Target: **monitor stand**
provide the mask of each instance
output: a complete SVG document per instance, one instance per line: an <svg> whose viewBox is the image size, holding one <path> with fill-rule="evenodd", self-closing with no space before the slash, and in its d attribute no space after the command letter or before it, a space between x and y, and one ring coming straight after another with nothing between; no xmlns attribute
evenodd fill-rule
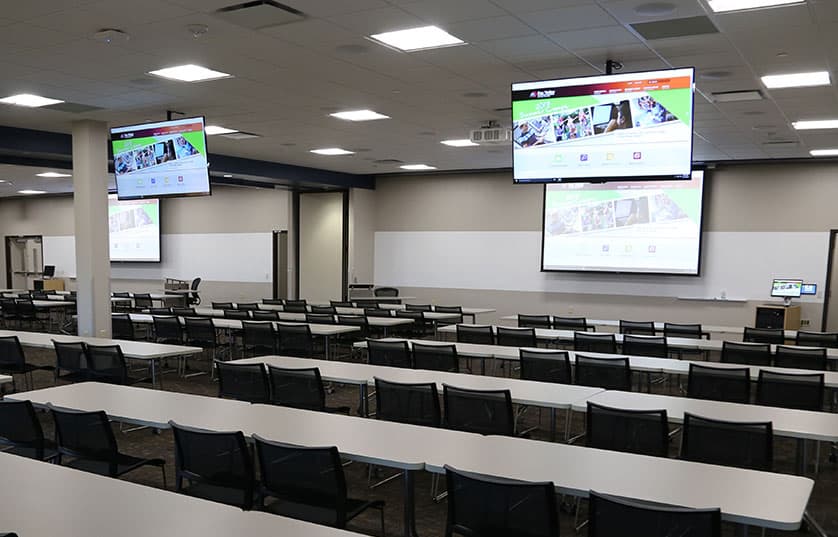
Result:
<svg viewBox="0 0 838 537"><path fill-rule="evenodd" d="M790 297L784 297L784 301L783 302L785 307L790 307L792 304L792 298Z"/></svg>

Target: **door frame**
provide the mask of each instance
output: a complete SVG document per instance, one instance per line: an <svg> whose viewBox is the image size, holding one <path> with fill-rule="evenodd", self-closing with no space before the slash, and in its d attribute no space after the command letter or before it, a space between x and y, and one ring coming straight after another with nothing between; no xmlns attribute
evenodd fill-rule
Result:
<svg viewBox="0 0 838 537"><path fill-rule="evenodd" d="M838 229L830 229L827 264L824 291L824 299L820 330L823 331L826 329L829 310L831 287L832 272L836 267L833 266L833 262L834 250L838 241Z"/></svg>
<svg viewBox="0 0 838 537"><path fill-rule="evenodd" d="M10 245L12 240L25 239L23 240L35 239L40 240L41 246L41 275L43 271L43 235L5 235L4 238L5 257L6 265L6 288L10 289L13 288L12 283L11 251Z"/></svg>
<svg viewBox="0 0 838 537"><path fill-rule="evenodd" d="M287 243L288 230L272 230L272 279L271 283L272 287L272 299L278 299L278 283L280 282L279 265L278 237L285 234ZM283 276L286 280L286 294L288 294L288 284L287 280L288 276L287 271ZM286 265L288 263L286 250Z"/></svg>

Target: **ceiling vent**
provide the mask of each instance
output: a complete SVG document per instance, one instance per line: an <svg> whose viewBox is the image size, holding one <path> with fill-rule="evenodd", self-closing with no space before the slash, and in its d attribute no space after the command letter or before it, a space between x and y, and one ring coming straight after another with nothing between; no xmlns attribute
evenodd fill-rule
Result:
<svg viewBox="0 0 838 537"><path fill-rule="evenodd" d="M647 40L692 36L706 34L718 33L718 29L713 24L709 18L705 16L690 17L648 22L637 23L629 25L640 35Z"/></svg>
<svg viewBox="0 0 838 537"><path fill-rule="evenodd" d="M758 90L736 90L738 91L716 92L712 93L713 101L722 103L752 101L763 100L763 94Z"/></svg>
<svg viewBox="0 0 838 537"><path fill-rule="evenodd" d="M259 30L305 20L305 14L298 10L272 0L257 0L229 6L215 11L216 16L230 23L255 30Z"/></svg>
<svg viewBox="0 0 838 537"><path fill-rule="evenodd" d="M78 114L88 112L104 109L101 107L87 105L79 103L67 102L63 102L52 105L42 107L42 109L46 109L59 111Z"/></svg>

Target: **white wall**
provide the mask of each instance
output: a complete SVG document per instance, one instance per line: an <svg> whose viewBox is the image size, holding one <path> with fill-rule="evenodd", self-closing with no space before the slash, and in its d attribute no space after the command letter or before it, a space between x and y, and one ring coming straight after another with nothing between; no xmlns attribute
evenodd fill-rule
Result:
<svg viewBox="0 0 838 537"><path fill-rule="evenodd" d="M339 300L342 296L343 272L343 193L305 193L300 195L300 241L299 248L300 270L299 279L300 283L299 296L313 303L327 303L331 300Z"/></svg>

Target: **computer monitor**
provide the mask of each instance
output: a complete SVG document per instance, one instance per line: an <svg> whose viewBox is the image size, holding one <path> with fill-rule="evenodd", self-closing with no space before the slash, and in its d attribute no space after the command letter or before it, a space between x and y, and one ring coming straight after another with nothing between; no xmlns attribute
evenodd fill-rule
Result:
<svg viewBox="0 0 838 537"><path fill-rule="evenodd" d="M785 305L791 305L791 298L799 298L801 295L803 281L799 279L774 279L772 285L771 297L783 297Z"/></svg>
<svg viewBox="0 0 838 537"><path fill-rule="evenodd" d="M801 287L801 295L817 295L817 283L804 283Z"/></svg>
<svg viewBox="0 0 838 537"><path fill-rule="evenodd" d="M55 273L55 268L57 268L53 265L44 265L42 274L44 278L50 278L54 277Z"/></svg>

